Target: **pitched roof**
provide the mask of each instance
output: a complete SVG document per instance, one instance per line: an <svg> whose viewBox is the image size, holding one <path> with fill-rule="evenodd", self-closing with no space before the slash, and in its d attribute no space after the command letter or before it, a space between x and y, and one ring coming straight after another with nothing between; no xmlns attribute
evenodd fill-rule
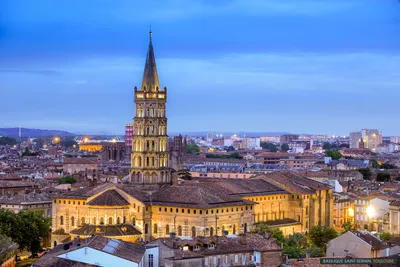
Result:
<svg viewBox="0 0 400 267"><path fill-rule="evenodd" d="M63 162L64 166L66 164L97 164L97 163L96 159L82 158L70 158L66 157L67 158L64 158Z"/></svg>
<svg viewBox="0 0 400 267"><path fill-rule="evenodd" d="M231 195L229 191L217 183L189 183L191 182L182 184L165 187L153 194L150 203L152 205L167 205L198 208L208 208L226 206L236 206L240 205L253 204L253 202L244 200L238 196Z"/></svg>
<svg viewBox="0 0 400 267"><path fill-rule="evenodd" d="M367 243L371 245L372 249L377 250L381 250L386 248L390 246L385 242L379 239L373 235L368 232L361 231L357 231L353 233L355 235Z"/></svg>
<svg viewBox="0 0 400 267"><path fill-rule="evenodd" d="M144 87L148 91L156 91L156 87L160 88L157 71L155 59L154 51L152 43L152 33L150 30L150 40L147 54L142 82L141 90L145 92Z"/></svg>
<svg viewBox="0 0 400 267"><path fill-rule="evenodd" d="M88 205L99 206L121 206L128 205L130 204L119 192L114 189L110 189L101 194L87 203Z"/></svg>
<svg viewBox="0 0 400 267"><path fill-rule="evenodd" d="M141 235L142 233L137 228L130 224L112 225L92 225L86 224L81 227L75 229L71 231L72 234L86 236L96 235L108 237L127 236L137 235Z"/></svg>
<svg viewBox="0 0 400 267"><path fill-rule="evenodd" d="M255 251L281 251L281 247L277 244L275 239L269 238L265 238L257 234L248 234L244 235L236 235L204 237L188 238L183 239L179 238L158 238L162 243L171 249L175 249L175 257L182 258L187 257L191 258L202 255L210 255L227 253L231 253ZM192 250L192 249L185 251L185 256L180 253L180 248L185 246L193 247L198 246L200 250ZM215 245L213 249L208 248L211 243Z"/></svg>
<svg viewBox="0 0 400 267"><path fill-rule="evenodd" d="M326 190L331 189L331 187L323 183L313 180L294 172L290 171L278 171L270 173L260 175L250 178L251 180L258 179L262 179L275 185L284 188L292 193L311 194L315 193L317 189L318 190Z"/></svg>
<svg viewBox="0 0 400 267"><path fill-rule="evenodd" d="M83 240L71 242L69 250L64 250L64 245L62 244L57 246L37 260L32 266L39 267L55 266L60 267L74 267L87 266L87 264L85 263L78 262L67 259L62 258L58 257L63 254L87 247L101 251L101 252L111 254L118 257L134 262L139 263L143 256L145 252L144 246L128 242L122 241L116 241L119 243L113 252L108 252L104 251L105 247L111 239L109 238L99 236L95 236ZM77 244L81 244L78 246Z"/></svg>

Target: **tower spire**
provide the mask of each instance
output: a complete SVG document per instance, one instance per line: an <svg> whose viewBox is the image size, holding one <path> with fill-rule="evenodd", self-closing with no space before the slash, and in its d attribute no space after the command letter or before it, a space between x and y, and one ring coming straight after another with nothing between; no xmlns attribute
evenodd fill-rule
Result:
<svg viewBox="0 0 400 267"><path fill-rule="evenodd" d="M157 70L156 65L154 51L152 43L152 32L151 27L150 25L149 37L150 37L147 55L146 58L145 66L144 71L142 82L141 90L146 91L155 92L159 90L160 86L158 78Z"/></svg>

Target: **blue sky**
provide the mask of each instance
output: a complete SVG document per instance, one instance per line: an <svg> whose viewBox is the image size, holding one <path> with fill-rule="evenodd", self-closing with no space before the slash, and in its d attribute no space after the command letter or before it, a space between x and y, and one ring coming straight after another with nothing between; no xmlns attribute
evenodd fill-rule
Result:
<svg viewBox="0 0 400 267"><path fill-rule="evenodd" d="M167 86L169 94L168 106L169 132L206 131L283 131L301 133L321 133L341 135L363 128L377 128L382 130L384 135L400 135L398 100L400 96L400 4L398 0L208 0L110 1L72 0L68 1L22 0L2 0L0 5L0 88L2 101L0 107L0 127L20 126L27 127L68 130L74 132L96 132L123 133L125 123L131 121L134 113L133 88L140 85L148 43L149 25L152 25L154 46L161 86Z"/></svg>

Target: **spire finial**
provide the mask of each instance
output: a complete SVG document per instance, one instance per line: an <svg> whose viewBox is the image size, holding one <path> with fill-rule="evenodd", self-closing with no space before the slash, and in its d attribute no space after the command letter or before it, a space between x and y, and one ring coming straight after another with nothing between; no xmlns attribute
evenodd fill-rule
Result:
<svg viewBox="0 0 400 267"><path fill-rule="evenodd" d="M152 39L152 35L151 24L150 27L150 32L149 30L150 41Z"/></svg>

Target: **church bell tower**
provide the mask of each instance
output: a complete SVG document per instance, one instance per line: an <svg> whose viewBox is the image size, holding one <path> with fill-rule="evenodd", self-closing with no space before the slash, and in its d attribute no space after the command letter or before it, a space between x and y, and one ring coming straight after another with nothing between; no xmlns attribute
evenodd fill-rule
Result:
<svg viewBox="0 0 400 267"><path fill-rule="evenodd" d="M160 184L171 183L171 170L168 162L169 158L168 147L167 122L166 113L167 87L161 89L158 77L152 41L152 32L149 32L150 38L141 87L139 89L135 86L134 90L135 116L133 120L134 130L132 141L131 167L130 178L131 183L140 184Z"/></svg>

